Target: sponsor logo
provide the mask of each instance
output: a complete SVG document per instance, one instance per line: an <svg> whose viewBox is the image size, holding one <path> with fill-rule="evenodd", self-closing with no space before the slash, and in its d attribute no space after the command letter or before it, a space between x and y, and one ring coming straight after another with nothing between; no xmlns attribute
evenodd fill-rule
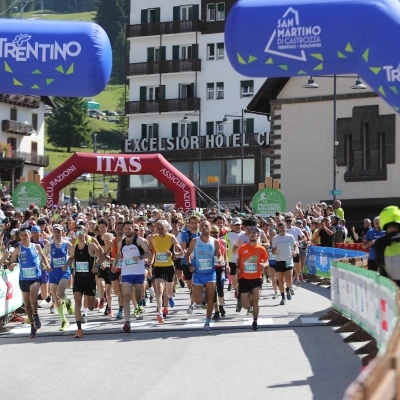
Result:
<svg viewBox="0 0 400 400"><path fill-rule="evenodd" d="M101 172L127 173L136 173L141 171L142 167L140 163L140 158L136 157L132 157L127 160L123 157L101 156L97 156L96 171Z"/></svg>
<svg viewBox="0 0 400 400"><path fill-rule="evenodd" d="M400 64L396 67L392 66L394 65L387 66L383 66L383 68L386 72L386 78L388 82L393 82L400 81Z"/></svg>
<svg viewBox="0 0 400 400"><path fill-rule="evenodd" d="M6 282L7 290L5 298L7 300L11 300L13 297L13 287L11 282Z"/></svg>

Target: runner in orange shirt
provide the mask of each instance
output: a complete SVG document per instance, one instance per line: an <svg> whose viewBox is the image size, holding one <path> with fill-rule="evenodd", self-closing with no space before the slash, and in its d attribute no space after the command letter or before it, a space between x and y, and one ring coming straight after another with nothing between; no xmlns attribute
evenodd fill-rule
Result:
<svg viewBox="0 0 400 400"><path fill-rule="evenodd" d="M249 242L240 246L238 250L237 267L237 272L239 276L239 294L244 308L248 310L251 306L251 301L252 299L253 313L253 321L252 328L255 332L259 329L257 321L259 313L259 302L262 285L263 268L268 267L268 254L266 250L262 245L258 243L259 229L255 226L250 226L248 232Z"/></svg>

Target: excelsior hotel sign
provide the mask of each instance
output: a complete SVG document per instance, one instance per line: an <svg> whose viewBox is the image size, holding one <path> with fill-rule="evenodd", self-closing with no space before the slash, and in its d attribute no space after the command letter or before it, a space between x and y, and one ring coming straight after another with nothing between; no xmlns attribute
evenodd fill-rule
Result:
<svg viewBox="0 0 400 400"><path fill-rule="evenodd" d="M151 138L135 139L125 139L125 152L128 153L160 151L183 150L200 149L200 143L199 136L192 136L190 137ZM236 147L241 147L241 134L223 135L225 134L218 134L216 135L210 135L202 136L201 147L206 149L211 148ZM269 144L269 135L266 131L262 133L252 135L252 141L251 145L265 145ZM244 141L243 146L251 146L246 140L246 135L244 135Z"/></svg>

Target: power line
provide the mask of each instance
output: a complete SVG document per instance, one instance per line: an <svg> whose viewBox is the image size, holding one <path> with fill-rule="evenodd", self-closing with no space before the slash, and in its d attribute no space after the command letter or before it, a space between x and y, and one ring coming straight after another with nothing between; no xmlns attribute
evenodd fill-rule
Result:
<svg viewBox="0 0 400 400"><path fill-rule="evenodd" d="M0 16L4 15L7 11L13 7L19 0L17 0L3 12L0 14Z"/></svg>

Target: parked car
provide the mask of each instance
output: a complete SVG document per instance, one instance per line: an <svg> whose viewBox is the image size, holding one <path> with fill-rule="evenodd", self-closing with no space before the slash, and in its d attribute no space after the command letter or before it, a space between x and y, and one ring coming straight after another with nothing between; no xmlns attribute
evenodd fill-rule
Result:
<svg viewBox="0 0 400 400"><path fill-rule="evenodd" d="M98 110L93 110L93 109L88 111L88 115L94 118L97 118L99 116L101 117L107 115L102 112Z"/></svg>
<svg viewBox="0 0 400 400"><path fill-rule="evenodd" d="M113 178L109 179L109 182L112 183L118 182L118 178Z"/></svg>
<svg viewBox="0 0 400 400"><path fill-rule="evenodd" d="M70 204L70 196L68 196L64 195L64 200L59 202L61 206L68 204ZM75 197L75 204L76 206L80 206L80 201L79 199Z"/></svg>
<svg viewBox="0 0 400 400"><path fill-rule="evenodd" d="M91 174L89 173L85 173L83 174L77 178L77 180L81 180L86 181L86 182L91 181Z"/></svg>
<svg viewBox="0 0 400 400"><path fill-rule="evenodd" d="M106 117L105 120L109 121L107 122L119 123L120 121L118 118L114 117Z"/></svg>
<svg viewBox="0 0 400 400"><path fill-rule="evenodd" d="M107 116L114 116L119 114L115 111L111 110L104 110L103 113Z"/></svg>

